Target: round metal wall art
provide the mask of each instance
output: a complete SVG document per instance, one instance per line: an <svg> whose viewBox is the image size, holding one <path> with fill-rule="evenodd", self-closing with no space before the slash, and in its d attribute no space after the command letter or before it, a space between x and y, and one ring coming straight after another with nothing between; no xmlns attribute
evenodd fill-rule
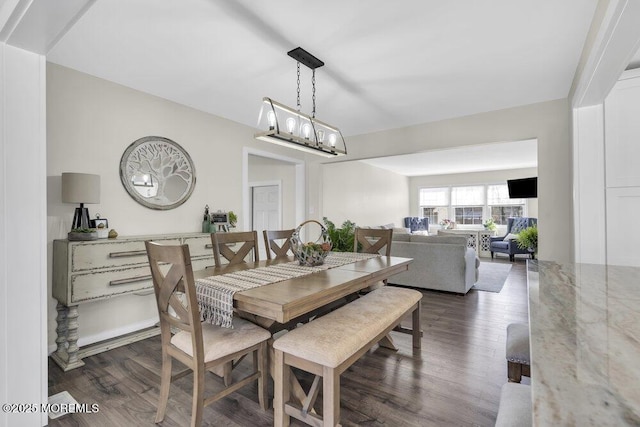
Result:
<svg viewBox="0 0 640 427"><path fill-rule="evenodd" d="M120 162L120 176L122 184L129 195L140 204L151 209L162 210L174 209L184 203L190 196L195 186L196 179L195 168L189 154L177 143L167 138L155 136L147 136L134 141L125 151Z"/></svg>

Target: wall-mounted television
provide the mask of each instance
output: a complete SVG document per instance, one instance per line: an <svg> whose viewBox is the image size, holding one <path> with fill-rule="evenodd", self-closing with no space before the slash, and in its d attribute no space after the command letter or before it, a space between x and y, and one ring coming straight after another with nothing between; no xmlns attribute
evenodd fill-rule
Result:
<svg viewBox="0 0 640 427"><path fill-rule="evenodd" d="M530 177L532 178L515 179L511 180L507 180L509 198L537 198L537 177Z"/></svg>

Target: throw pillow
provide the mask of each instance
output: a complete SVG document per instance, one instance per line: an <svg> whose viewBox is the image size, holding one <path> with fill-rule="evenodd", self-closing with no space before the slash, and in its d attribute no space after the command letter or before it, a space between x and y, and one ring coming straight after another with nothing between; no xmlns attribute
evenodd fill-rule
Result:
<svg viewBox="0 0 640 427"><path fill-rule="evenodd" d="M518 238L518 234L508 233L503 240L504 241L514 240Z"/></svg>
<svg viewBox="0 0 640 427"><path fill-rule="evenodd" d="M428 236L429 234L427 230L417 230L412 233L413 235L417 235Z"/></svg>

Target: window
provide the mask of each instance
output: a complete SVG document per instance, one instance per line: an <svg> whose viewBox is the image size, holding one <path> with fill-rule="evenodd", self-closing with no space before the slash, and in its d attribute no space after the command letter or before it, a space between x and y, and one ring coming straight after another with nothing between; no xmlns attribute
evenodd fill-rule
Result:
<svg viewBox="0 0 640 427"><path fill-rule="evenodd" d="M509 217L521 217L524 215L525 199L510 199L508 195L508 188L506 184L498 184L496 185L487 185L487 203L489 210L489 214L496 224L506 225Z"/></svg>
<svg viewBox="0 0 640 427"><path fill-rule="evenodd" d="M450 189L447 187L442 188L426 188L420 189L420 204L422 212L422 216L429 218L429 224L438 224L441 220L450 218L448 214Z"/></svg>
<svg viewBox="0 0 640 427"><path fill-rule="evenodd" d="M466 186L464 187L453 187L451 190L451 204L453 208L454 216L454 220L456 224L479 225L483 224L483 210L485 203L485 186Z"/></svg>
<svg viewBox="0 0 640 427"><path fill-rule="evenodd" d="M508 217L521 217L525 215L526 199L509 199L507 183L496 184L450 187L421 188L419 195L420 210L423 217L428 217L430 224L437 224L444 219L451 219L458 225L478 226L483 224L484 220L490 217L499 225L506 225Z"/></svg>

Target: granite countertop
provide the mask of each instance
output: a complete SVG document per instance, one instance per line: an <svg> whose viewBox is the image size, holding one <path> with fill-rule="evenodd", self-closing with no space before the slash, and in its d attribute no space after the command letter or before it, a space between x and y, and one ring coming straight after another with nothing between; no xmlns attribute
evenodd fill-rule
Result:
<svg viewBox="0 0 640 427"><path fill-rule="evenodd" d="M640 314L640 268L586 264L561 264L545 261L528 261L530 333L531 337L533 420L535 426L607 426L640 425Z"/></svg>

